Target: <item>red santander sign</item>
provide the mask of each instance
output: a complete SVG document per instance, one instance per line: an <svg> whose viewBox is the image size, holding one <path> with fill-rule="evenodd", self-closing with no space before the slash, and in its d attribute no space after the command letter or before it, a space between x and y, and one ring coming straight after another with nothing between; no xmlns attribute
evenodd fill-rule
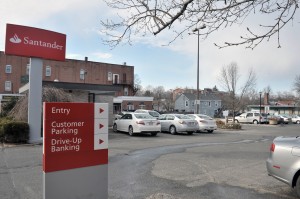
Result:
<svg viewBox="0 0 300 199"><path fill-rule="evenodd" d="M65 61L66 41L66 36L67 35L51 31L35 28L24 26L11 24L7 24L6 30L6 34L5 53L7 54L14 55L31 57L35 57L52 60Z"/></svg>

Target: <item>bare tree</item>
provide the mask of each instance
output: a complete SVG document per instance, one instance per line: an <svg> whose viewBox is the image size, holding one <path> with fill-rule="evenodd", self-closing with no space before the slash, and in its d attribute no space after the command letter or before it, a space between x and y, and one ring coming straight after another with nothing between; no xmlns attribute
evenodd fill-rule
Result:
<svg viewBox="0 0 300 199"><path fill-rule="evenodd" d="M156 35L167 29L174 31L174 37L170 39L171 42L180 37L182 37L193 29L206 26L205 30L201 31L201 35L205 38L212 33L229 27L235 24L241 25L245 19L254 14L259 14L262 18L273 17L268 24L256 24L260 27L265 28L260 32L255 32L247 26L245 36L241 36L237 42L226 42L222 45L214 44L220 48L237 45L246 45L247 48L253 49L264 40L269 40L272 36L276 35L278 40L278 47L280 47L280 30L287 24L293 20L298 6L298 0L243 0L239 1L233 0L224 0L224 1L210 0L206 1L192 0L105 0L108 6L123 13L118 15L121 20L117 22L112 20L100 21L104 29L100 30L110 37L105 42L110 46L114 47L124 41L130 43L133 35L144 36L150 34Z"/></svg>
<svg viewBox="0 0 300 199"><path fill-rule="evenodd" d="M161 110L162 100L163 102L165 95L164 97L165 93L165 88L162 86L158 86L153 89L154 99L155 106L157 111L161 111Z"/></svg>
<svg viewBox="0 0 300 199"><path fill-rule="evenodd" d="M142 89L141 82L141 81L138 75L136 73L134 76L134 82L133 91L133 95L135 95Z"/></svg>
<svg viewBox="0 0 300 199"><path fill-rule="evenodd" d="M256 75L252 68L250 69L245 82L241 87L238 87L238 82L240 77L239 70L237 63L233 62L228 65L223 67L220 74L219 79L220 86L224 88L227 93L226 97L224 99L224 103L226 103L228 108L233 114L233 121L235 121L235 112L239 110L241 108L242 102L243 99L248 92L253 90L255 85L256 85Z"/></svg>
<svg viewBox="0 0 300 199"><path fill-rule="evenodd" d="M59 89L52 87L45 86L47 87L43 87L42 94L42 101L45 102L68 102L73 101L73 95L62 90L63 89ZM24 121L27 122L28 118L28 96L26 95L22 97L21 97L16 103L14 107L9 113L8 115L16 120L20 121Z"/></svg>
<svg viewBox="0 0 300 199"><path fill-rule="evenodd" d="M300 95L300 75L297 75L295 78L294 85L294 90L298 93L296 94Z"/></svg>

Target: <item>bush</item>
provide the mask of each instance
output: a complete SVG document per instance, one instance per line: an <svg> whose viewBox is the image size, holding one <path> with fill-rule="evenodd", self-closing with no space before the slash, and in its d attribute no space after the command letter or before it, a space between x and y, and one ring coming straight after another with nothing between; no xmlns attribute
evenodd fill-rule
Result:
<svg viewBox="0 0 300 199"><path fill-rule="evenodd" d="M14 143L26 143L29 139L29 127L28 123L22 122L13 121L7 120L5 121L1 120L0 125L0 140L1 142Z"/></svg>
<svg viewBox="0 0 300 199"><path fill-rule="evenodd" d="M226 123L220 120L217 120L216 123L218 128L223 129L241 129L241 125L238 123L230 123L224 124Z"/></svg>

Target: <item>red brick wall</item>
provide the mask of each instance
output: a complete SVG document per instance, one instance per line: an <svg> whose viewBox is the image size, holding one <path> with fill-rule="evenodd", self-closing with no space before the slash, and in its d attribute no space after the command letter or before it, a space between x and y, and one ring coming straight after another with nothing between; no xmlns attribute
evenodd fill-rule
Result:
<svg viewBox="0 0 300 199"><path fill-rule="evenodd" d="M121 107L122 105L122 110L127 110L127 105L129 104L134 106L134 110L140 109L140 105L142 104L145 105L143 109L150 110L154 109L153 108L153 102L151 101L123 101Z"/></svg>

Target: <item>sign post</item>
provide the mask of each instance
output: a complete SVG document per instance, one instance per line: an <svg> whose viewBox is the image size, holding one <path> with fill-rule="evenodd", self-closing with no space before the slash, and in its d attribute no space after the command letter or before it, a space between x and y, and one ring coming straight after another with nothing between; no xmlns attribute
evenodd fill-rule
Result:
<svg viewBox="0 0 300 199"><path fill-rule="evenodd" d="M44 199L61 198L108 198L108 108L108 104L104 103L44 103L44 136L43 157Z"/></svg>
<svg viewBox="0 0 300 199"><path fill-rule="evenodd" d="M42 78L43 64L42 59L36 58L31 58L30 61L29 79L28 110L28 120L30 131L29 143L38 143L42 141L41 133L42 105L41 106L42 99Z"/></svg>

